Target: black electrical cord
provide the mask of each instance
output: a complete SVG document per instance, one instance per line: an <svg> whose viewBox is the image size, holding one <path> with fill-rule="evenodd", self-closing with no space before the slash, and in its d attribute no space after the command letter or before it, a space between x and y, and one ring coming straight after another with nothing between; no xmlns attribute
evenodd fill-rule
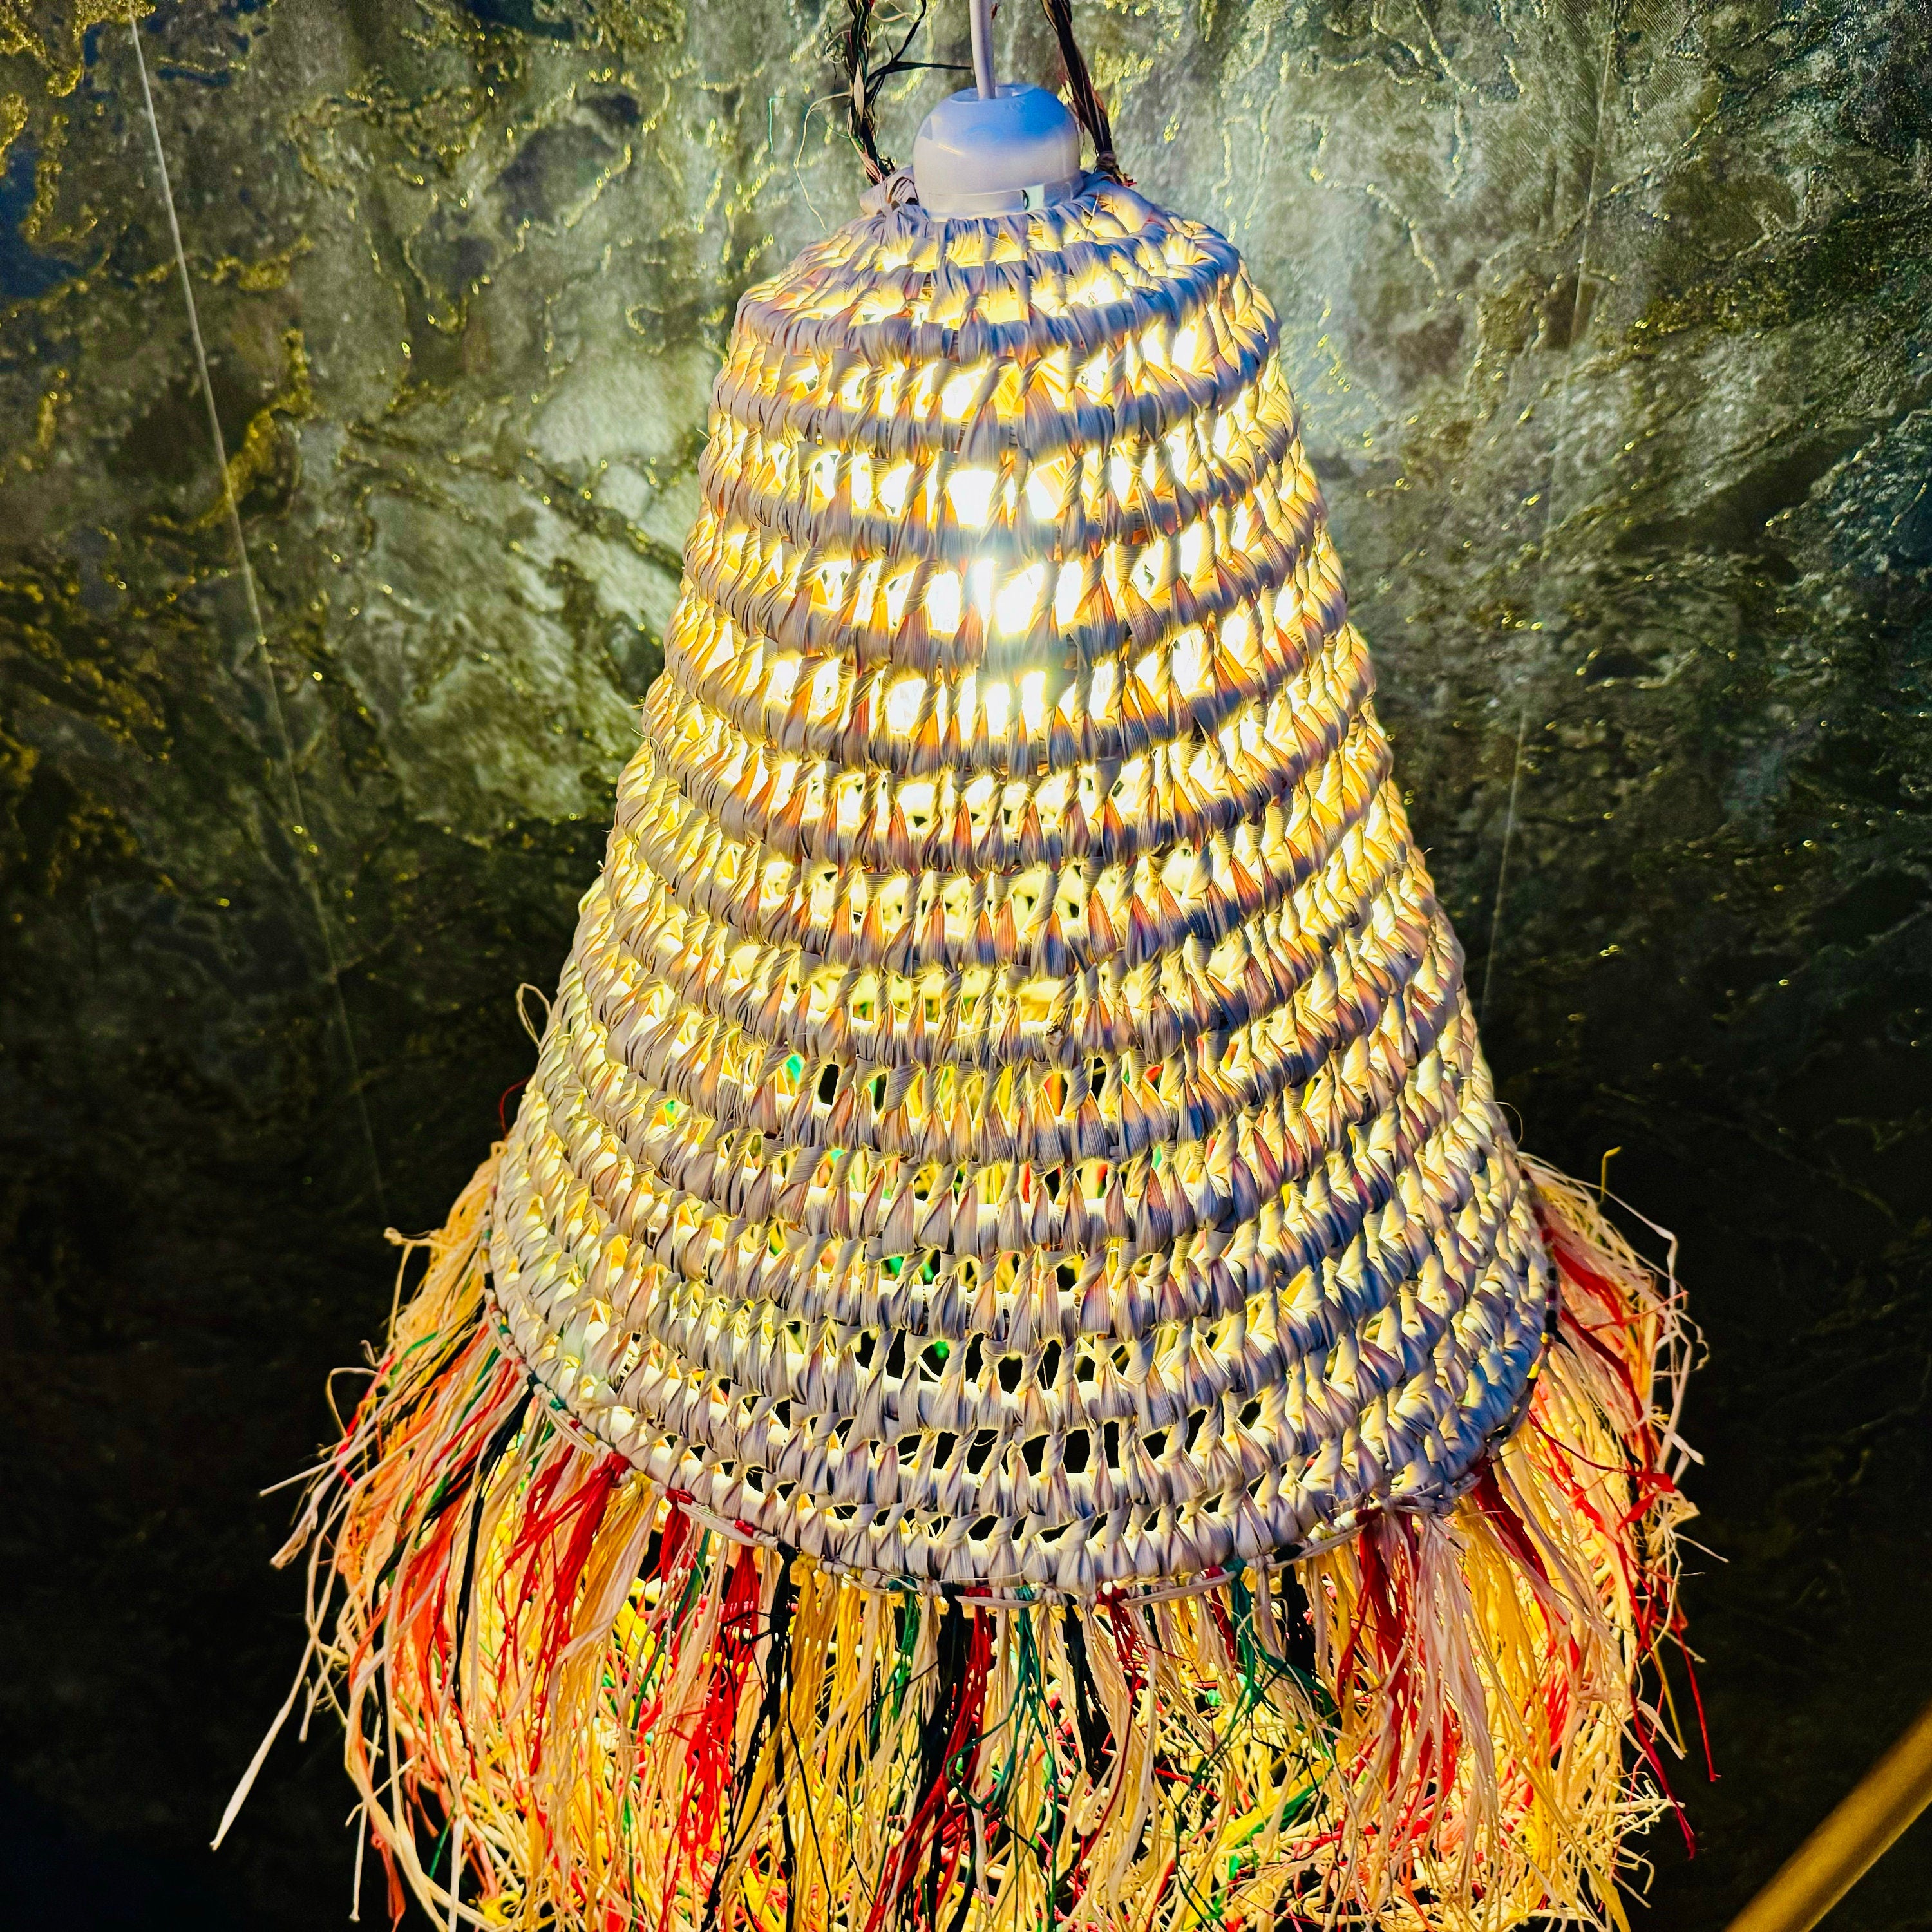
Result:
<svg viewBox="0 0 1932 1932"><path fill-rule="evenodd" d="M850 81L849 128L869 179L876 183L894 171L894 164L878 146L875 112L878 96L888 82L898 74L919 70L966 71L956 64L908 59L907 52L926 19L930 0L923 0L896 46L878 66L871 64L871 42L878 0L846 0L846 18L830 33L828 50L844 68Z"/></svg>
<svg viewBox="0 0 1932 1932"><path fill-rule="evenodd" d="M898 74L919 70L968 71L957 64L913 60L906 56L926 19L930 0L922 0L896 46L877 66L872 63L872 40L878 0L845 0L844 16L828 36L828 53L844 67L849 80L849 130L869 179L876 183L894 171L894 163L879 147L876 125L876 100L886 83ZM1126 181L1114 151L1110 122L1073 32L1071 0L1042 0L1042 6L1058 45L1070 104L1076 119L1094 146L1096 170L1116 182Z"/></svg>

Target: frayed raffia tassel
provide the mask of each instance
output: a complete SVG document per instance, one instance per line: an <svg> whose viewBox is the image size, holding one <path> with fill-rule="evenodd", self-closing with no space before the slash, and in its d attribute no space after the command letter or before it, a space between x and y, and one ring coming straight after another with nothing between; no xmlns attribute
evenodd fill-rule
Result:
<svg viewBox="0 0 1932 1932"><path fill-rule="evenodd" d="M873 1592L713 1522L578 1431L513 1352L494 1308L482 1244L495 1156L428 1246L430 1267L283 1559L318 1538L310 1620L327 1690L347 1724L347 1759L392 1876L448 1923L802 1932L1091 1925L1146 1931L1368 1921L1414 1927L1505 1926L1538 1913L1622 1924L1618 1876L1625 1835L1660 1808L1654 1717L1639 1687L1675 1616L1672 1528L1685 1514L1675 1423L1688 1349L1676 1299L1572 1183L1530 1163L1544 1241L1562 1275L1561 1313L1520 1421L1446 1514L1372 1514L1354 1534L1296 1563L1208 1576L1183 1588L992 1606L962 1593Z"/></svg>

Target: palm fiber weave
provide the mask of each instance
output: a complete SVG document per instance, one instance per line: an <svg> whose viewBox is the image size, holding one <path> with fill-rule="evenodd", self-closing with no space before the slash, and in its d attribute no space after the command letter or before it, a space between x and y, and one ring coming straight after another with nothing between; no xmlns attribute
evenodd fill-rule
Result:
<svg viewBox="0 0 1932 1932"><path fill-rule="evenodd" d="M1023 216L941 220L887 206L833 234L743 300L717 387L685 589L515 1126L459 1207L296 1540L317 1528L316 1634L378 1846L437 1912L487 1925L753 1928L1270 1926L1315 1919L1498 1926L1543 1910L1613 1918L1622 1833L1657 1802L1625 1751L1655 1758L1633 1675L1672 1618L1670 1456L1675 1306L1581 1192L1519 1156L1490 1088L1452 934L1407 826L1267 304L1224 239L1096 175L1075 201Z"/></svg>
<svg viewBox="0 0 1932 1932"><path fill-rule="evenodd" d="M1036 218L936 224L908 208L848 228L743 304L715 406L684 593L532 1084L505 1154L490 1256L513 1345L586 1429L704 1510L860 1576L1074 1592L1287 1555L1354 1528L1362 1504L1439 1506L1520 1409L1554 1300L1529 1198L1476 1048L1454 940L1409 835L1266 306L1226 243L1112 185Z"/></svg>

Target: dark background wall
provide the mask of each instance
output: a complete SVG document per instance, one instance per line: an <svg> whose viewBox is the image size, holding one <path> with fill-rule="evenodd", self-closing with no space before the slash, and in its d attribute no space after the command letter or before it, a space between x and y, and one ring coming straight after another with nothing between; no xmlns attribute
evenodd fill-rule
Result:
<svg viewBox="0 0 1932 1932"><path fill-rule="evenodd" d="M674 597L710 376L741 288L854 207L860 177L830 115L820 0L136 0L268 634L256 648L221 503L120 0L0 0L0 1341L9 1414L0 1449L0 1853L8 1926L324 1927L346 1914L352 1850L332 1724L278 1748L229 1848L202 1848L298 1657L299 1582L266 1568L290 1504L257 1489L303 1466L329 1427L322 1378L382 1327L391 1290L383 1226L436 1223L530 1060L512 995L554 980ZM1922 0L1094 0L1079 14L1131 172L1236 238L1274 300L1417 822L1468 949L1490 1055L1532 1147L1620 1190L1676 1233L1710 1348L1686 1424L1706 1454L1687 1592L1720 1780L1675 1772L1700 1848L1659 1827L1650 1926L1718 1927L1931 1692L1932 928L1932 28ZM1846 1932L1932 1925L1932 1827L1922 1826L1839 1912ZM1037 15L1012 5L1007 70L1052 71ZM902 154L934 82L885 111ZM940 0L940 52L958 58L964 8Z"/></svg>

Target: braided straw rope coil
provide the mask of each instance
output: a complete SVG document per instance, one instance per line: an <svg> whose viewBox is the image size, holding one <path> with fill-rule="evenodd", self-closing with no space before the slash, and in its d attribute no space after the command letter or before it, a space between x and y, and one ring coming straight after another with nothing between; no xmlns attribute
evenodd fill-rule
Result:
<svg viewBox="0 0 1932 1932"><path fill-rule="evenodd" d="M313 1626L378 1846L435 1910L477 1924L860 1928L1066 1924L1162 1928L1305 1916L1502 1924L1544 1910L1614 1918L1620 1837L1657 1799L1624 1771L1626 1731L1654 1761L1633 1674L1673 1618L1670 1396L1683 1356L1674 1304L1580 1192L1519 1156L1490 1090L1451 934L1407 826L1266 303L1227 242L1096 174L1072 202L1023 216L936 220L894 194L745 297L718 383L683 590L609 839L514 1127L460 1204L289 1553L316 1536Z"/></svg>

